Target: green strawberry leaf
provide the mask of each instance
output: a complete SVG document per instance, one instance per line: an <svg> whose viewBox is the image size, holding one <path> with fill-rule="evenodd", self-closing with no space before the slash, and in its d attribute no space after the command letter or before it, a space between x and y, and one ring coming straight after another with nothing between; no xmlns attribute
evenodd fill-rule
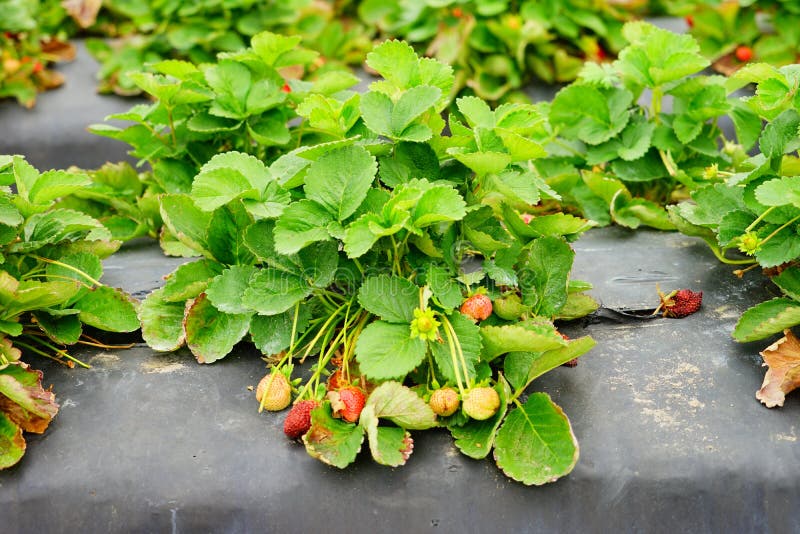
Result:
<svg viewBox="0 0 800 534"><path fill-rule="evenodd" d="M405 429L416 430L421 430L434 427L436 423L436 416L427 403L409 388L396 381L388 381L383 383L370 393L364 408L370 407L375 417L386 419Z"/></svg>
<svg viewBox="0 0 800 534"><path fill-rule="evenodd" d="M800 304L791 299L783 298L775 298L758 304L745 311L734 328L733 337L740 342L747 342L756 341L781 332L785 329L790 328L800 323Z"/></svg>
<svg viewBox="0 0 800 534"><path fill-rule="evenodd" d="M800 113L792 109L785 111L766 125L759 139L759 147L761 151L772 163L773 170L778 170L781 159L789 147L791 142L795 141L800 127ZM793 144L795 150L797 148L796 144Z"/></svg>
<svg viewBox="0 0 800 534"><path fill-rule="evenodd" d="M409 324L392 324L381 321L376 321L368 325L359 336L356 344L355 355L362 373L372 379L378 380L401 379L423 362L426 352L426 345L424 341L418 338L411 338Z"/></svg>
<svg viewBox="0 0 800 534"><path fill-rule="evenodd" d="M547 236L537 239L531 243L523 253L520 272L520 288L522 292L523 302L534 310L535 314L547 317L555 316L566 303L568 281L575 253L563 238Z"/></svg>
<svg viewBox="0 0 800 534"><path fill-rule="evenodd" d="M784 270L778 275L772 278L772 280L781 290L784 294L796 301L800 301L800 268L793 266Z"/></svg>
<svg viewBox="0 0 800 534"><path fill-rule="evenodd" d="M84 296L74 303L74 308L80 310L79 318L85 324L110 332L132 332L138 330L140 325L137 314L138 303L123 291L105 286L100 286L92 289Z"/></svg>
<svg viewBox="0 0 800 534"><path fill-rule="evenodd" d="M26 443L23 436L21 428L15 424L0 410L0 470L8 468L19 462L24 455L26 447Z"/></svg>
<svg viewBox="0 0 800 534"><path fill-rule="evenodd" d="M259 351L267 355L277 354L284 350L289 348L292 342L291 335L294 327L297 335L301 334L307 329L311 317L311 313L307 306L300 306L297 315L297 321L295 326L295 310L289 310L281 314L268 316L257 315L252 318L250 326L250 332L253 343Z"/></svg>
<svg viewBox="0 0 800 534"><path fill-rule="evenodd" d="M360 416L359 423L365 429L373 459L379 464L394 467L404 466L408 458L413 451L413 440L409 432L402 428L398 427L378 426L378 419L370 407L365 407Z"/></svg>
<svg viewBox="0 0 800 534"><path fill-rule="evenodd" d="M233 151L216 155L202 167L198 175L194 178L191 196L197 206L204 211L212 211L238 198L245 198L259 200L268 183L273 180L269 171L260 160L248 154Z"/></svg>
<svg viewBox="0 0 800 534"><path fill-rule="evenodd" d="M535 379L567 362L581 356L593 348L597 344L591 337L586 336L567 341L566 346L542 352L514 352L507 354L504 360L504 374L515 391L521 391L527 388Z"/></svg>
<svg viewBox="0 0 800 534"><path fill-rule="evenodd" d="M332 417L330 403L326 402L311 411L311 426L309 430L302 438L309 455L329 465L343 469L355 460L361 448L364 438L364 428Z"/></svg>
<svg viewBox="0 0 800 534"><path fill-rule="evenodd" d="M54 316L44 311L31 312L40 329L52 340L61 345L71 345L77 343L82 333L82 325L80 319L75 315Z"/></svg>
<svg viewBox="0 0 800 534"><path fill-rule="evenodd" d="M352 215L365 199L377 172L377 164L375 158L363 147L349 146L337 149L324 155L311 164L307 172L304 189L308 199L314 201L325 208L336 220L342 221Z"/></svg>
<svg viewBox="0 0 800 534"><path fill-rule="evenodd" d="M764 182L755 189L755 198L762 204L766 206L779 206L792 205L800 208L800 176L784 176Z"/></svg>
<svg viewBox="0 0 800 534"><path fill-rule="evenodd" d="M236 344L243 338L248 331L251 318L249 314L234 315L221 312L213 306L205 294L202 294L187 306L184 322L184 328L188 347L199 363L212 363L228 355Z"/></svg>
<svg viewBox="0 0 800 534"><path fill-rule="evenodd" d="M174 302L183 304L186 300L194 298L204 291L211 279L222 273L224 267L218 263L207 259L201 259L180 266L166 278L166 282L162 289L161 298L166 302Z"/></svg>
<svg viewBox="0 0 800 534"><path fill-rule="evenodd" d="M188 195L164 195L161 200L161 213L165 226L179 241L199 254L204 252L206 247L206 234L212 214L200 211Z"/></svg>
<svg viewBox="0 0 800 534"><path fill-rule="evenodd" d="M250 265L235 265L225 270L210 281L205 292L208 299L215 308L225 313L232 314L250 314L252 310L243 303L242 296L249 286L251 277L257 272L257 268Z"/></svg>
<svg viewBox="0 0 800 534"><path fill-rule="evenodd" d="M304 278L295 274L270 268L260 270L250 277L249 286L240 297L243 305L261 315L275 315L283 313L307 297L312 293L312 288Z"/></svg>
<svg viewBox="0 0 800 534"><path fill-rule="evenodd" d="M699 72L709 65L709 61L700 54L700 48L697 42L692 36L673 33L642 21L626 23L622 30L624 37L631 43L620 54L614 65L625 80L640 86L654 88Z"/></svg>
<svg viewBox="0 0 800 534"><path fill-rule="evenodd" d="M578 459L579 451L577 442L568 419L561 408L552 402L548 394L535 393L521 406L509 413L496 435L494 454L498 467L508 476L527 485L542 485L556 480L572 471Z"/></svg>
<svg viewBox="0 0 800 534"><path fill-rule="evenodd" d="M358 300L362 307L371 313L390 323L404 323L409 324L414 319L413 311L420 306L420 288L408 280L394 276L381 275L366 278L359 289Z"/></svg>
<svg viewBox="0 0 800 534"><path fill-rule="evenodd" d="M305 199L289 205L278 220L274 232L274 249L281 254L294 254L312 243L330 239L330 234L327 228L334 219L325 207L311 200Z"/></svg>
<svg viewBox="0 0 800 534"><path fill-rule="evenodd" d="M433 264L428 265L426 280L428 285L436 298L444 309L451 310L460 306L463 300L463 296L459 284L453 280L448 271L444 268Z"/></svg>
<svg viewBox="0 0 800 534"><path fill-rule="evenodd" d="M513 352L544 352L562 347L567 344L556 331L554 327L546 325L532 325L513 324L501 326L484 326L480 328L483 344L482 359L489 362L502 354Z"/></svg>
<svg viewBox="0 0 800 534"><path fill-rule="evenodd" d="M245 242L245 230L253 221L251 216L241 203L231 203L214 211L211 217L205 239L208 252L216 260L220 263L228 265L241 264L250 264L254 259L253 254Z"/></svg>
<svg viewBox="0 0 800 534"><path fill-rule="evenodd" d="M157 351L168 352L176 350L184 345L186 338L183 324L186 306L184 301L172 301L167 298L166 288L160 288L150 293L141 304L138 315L141 323L142 337L149 347Z"/></svg>
<svg viewBox="0 0 800 534"><path fill-rule="evenodd" d="M623 130L628 123L630 116L628 109L633 100L633 96L629 91L615 88L600 88L594 86L573 84L559 91L551 104L550 111L550 121L554 127L559 129L560 133L570 138L577 139L591 145L597 145L609 140Z"/></svg>

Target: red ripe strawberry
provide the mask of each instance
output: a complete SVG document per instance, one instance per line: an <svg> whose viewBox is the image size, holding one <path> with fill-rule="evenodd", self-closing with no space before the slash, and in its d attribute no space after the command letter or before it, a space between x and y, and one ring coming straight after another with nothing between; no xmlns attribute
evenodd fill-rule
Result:
<svg viewBox="0 0 800 534"><path fill-rule="evenodd" d="M457 18L461 18L463 15L463 10L459 7L454 7L452 11L452 15Z"/></svg>
<svg viewBox="0 0 800 534"><path fill-rule="evenodd" d="M690 29L694 27L694 21L693 16L689 15L685 17L685 21L687 25Z"/></svg>
<svg viewBox="0 0 800 534"><path fill-rule="evenodd" d="M435 414L445 417L452 415L459 408L460 402L458 394L453 388L448 387L443 387L432 392L429 402L429 405Z"/></svg>
<svg viewBox="0 0 800 534"><path fill-rule="evenodd" d="M598 61L603 61L608 58L608 54L604 49L603 47L598 45L598 47L596 55Z"/></svg>
<svg viewBox="0 0 800 534"><path fill-rule="evenodd" d="M492 311L492 301L488 296L481 294L475 294L464 301L460 308L461 313L466 315L475 321L483 321L491 315Z"/></svg>
<svg viewBox="0 0 800 534"><path fill-rule="evenodd" d="M285 84L281 87L281 91L288 94L291 93L291 88L288 83L283 83Z"/></svg>
<svg viewBox="0 0 800 534"><path fill-rule="evenodd" d="M365 395L363 391L353 386L349 386L336 391L328 391L328 397L331 401L332 413L333 417L341 418L348 422L353 423L357 422L364 407L366 399Z"/></svg>
<svg viewBox="0 0 800 534"><path fill-rule="evenodd" d="M663 316L673 318L683 318L696 312L700 308L702 301L702 292L694 292L688 289L681 289L667 295L660 295L661 301L659 308L664 310Z"/></svg>
<svg viewBox="0 0 800 534"><path fill-rule="evenodd" d="M741 45L736 48L735 53L735 57L741 62L747 62L751 60L753 56L753 49L745 45Z"/></svg>
<svg viewBox="0 0 800 534"><path fill-rule="evenodd" d="M43 70L43 66L41 62L37 61L36 61L33 66L33 73L38 73L42 71Z"/></svg>
<svg viewBox="0 0 800 534"><path fill-rule="evenodd" d="M294 405L288 414L284 422L284 434L291 439L297 439L307 433L311 426L311 411L319 405L315 400L304 400Z"/></svg>
<svg viewBox="0 0 800 534"><path fill-rule="evenodd" d="M498 394L492 387L476 387L465 393L463 401L463 410L466 415L475 420L486 420L493 416L499 408L500 404L500 399Z"/></svg>

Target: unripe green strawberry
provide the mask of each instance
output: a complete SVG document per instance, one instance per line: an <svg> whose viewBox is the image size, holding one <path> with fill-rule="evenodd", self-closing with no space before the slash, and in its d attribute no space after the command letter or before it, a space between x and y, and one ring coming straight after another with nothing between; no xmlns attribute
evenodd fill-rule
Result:
<svg viewBox="0 0 800 534"><path fill-rule="evenodd" d="M487 295L481 294L475 294L465 300L462 304L460 308L461 313L469 317L475 321L483 321L491 315L493 309L491 300Z"/></svg>
<svg viewBox="0 0 800 534"><path fill-rule="evenodd" d="M502 319L507 320L514 320L518 319L530 309L522 303L520 296L514 293L509 294L497 299L493 303L493 309L495 314Z"/></svg>
<svg viewBox="0 0 800 534"><path fill-rule="evenodd" d="M429 402L429 405L435 414L445 417L452 415L459 408L460 402L458 394L453 388L448 387L443 387L432 392Z"/></svg>
<svg viewBox="0 0 800 534"><path fill-rule="evenodd" d="M475 420L486 420L493 416L497 411L500 405L500 399L498 394L492 387L476 387L465 393L462 404L462 408L465 414Z"/></svg>
<svg viewBox="0 0 800 534"><path fill-rule="evenodd" d="M263 406L267 411L279 411L284 409L291 403L291 387L286 376L279 372L273 371L262 378L257 387L256 394L256 398Z"/></svg>

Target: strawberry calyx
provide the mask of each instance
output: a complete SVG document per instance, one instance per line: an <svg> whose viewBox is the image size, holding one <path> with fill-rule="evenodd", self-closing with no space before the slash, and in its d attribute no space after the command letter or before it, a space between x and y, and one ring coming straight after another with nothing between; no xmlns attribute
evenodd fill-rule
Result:
<svg viewBox="0 0 800 534"><path fill-rule="evenodd" d="M416 308L413 312L414 317L410 326L412 338L419 338L423 340L434 341L439 339L438 327L442 324L436 318L436 312L428 308L424 309Z"/></svg>
<svg viewBox="0 0 800 534"><path fill-rule="evenodd" d="M702 299L703 291L695 292L688 289L679 289L666 294L658 290L659 297L661 301L659 305L653 313L655 315L662 311L663 317L674 318L682 318L692 314L698 311L702 303Z"/></svg>

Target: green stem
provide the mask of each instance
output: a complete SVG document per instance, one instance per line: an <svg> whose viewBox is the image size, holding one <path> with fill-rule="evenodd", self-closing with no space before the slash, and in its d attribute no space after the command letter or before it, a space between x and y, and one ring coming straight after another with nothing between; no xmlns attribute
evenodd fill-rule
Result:
<svg viewBox="0 0 800 534"><path fill-rule="evenodd" d="M669 153L662 150L658 150L659 154L663 164L667 170L669 175L674 178L676 175L675 165L673 159Z"/></svg>
<svg viewBox="0 0 800 534"><path fill-rule="evenodd" d="M651 114L653 119L656 124L660 124L660 120L659 116L661 111L663 95L662 91L660 87L655 87L652 89L651 110Z"/></svg>
<svg viewBox="0 0 800 534"><path fill-rule="evenodd" d="M761 214L745 229L745 233L752 231L758 224L774 210L775 210L777 206L772 206L767 209Z"/></svg>
<svg viewBox="0 0 800 534"><path fill-rule="evenodd" d="M56 347L51 344L40 339L36 339L36 342L46 347L54 352L78 365L87 369L91 369L91 366L72 356L65 351ZM26 343L20 341L17 338L14 342L15 344L26 348L38 354L54 359L49 355L42 351Z"/></svg>
<svg viewBox="0 0 800 534"><path fill-rule="evenodd" d="M445 326L450 332L452 336L462 368L464 378L467 388L471 388L472 384L470 380L468 369L462 347L454 328L449 320L446 316L442 315L442 319Z"/></svg>
<svg viewBox="0 0 800 534"><path fill-rule="evenodd" d="M65 263L55 260L34 255L33 257L39 261L56 265L60 266L76 273L83 277L94 285L101 286L101 282L97 281L86 273L77 268Z"/></svg>
<svg viewBox="0 0 800 534"><path fill-rule="evenodd" d="M457 359L456 352L453 340L452 335L449 329L445 328L445 334L449 345L452 362L454 373L456 380L457 386L462 397L462 399L465 394L465 390L462 383L460 375L459 366Z"/></svg>
<svg viewBox="0 0 800 534"><path fill-rule="evenodd" d="M746 259L738 260L730 259L724 256L724 252L719 249L718 247L709 245L709 247L714 255L721 262L730 265L746 265L756 263L756 261L752 259Z"/></svg>
<svg viewBox="0 0 800 534"><path fill-rule="evenodd" d="M800 214L785 223L778 228L761 241L760 244L762 245L770 240L781 231L786 228L793 223L800 220Z"/></svg>

